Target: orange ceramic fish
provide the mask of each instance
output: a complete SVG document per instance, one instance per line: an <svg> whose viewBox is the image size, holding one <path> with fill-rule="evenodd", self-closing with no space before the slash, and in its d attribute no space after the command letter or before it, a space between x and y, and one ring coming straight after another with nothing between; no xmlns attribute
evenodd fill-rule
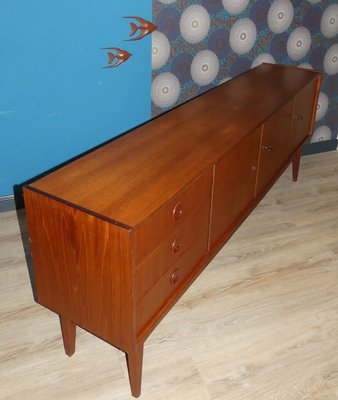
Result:
<svg viewBox="0 0 338 400"><path fill-rule="evenodd" d="M130 37L135 35L135 34L139 29L140 33L137 37L135 37L126 41L130 41L139 40L141 39L152 32L157 29L157 26L150 22L139 17L134 16L130 16L128 17L123 17L125 18L129 18L134 19L139 22L139 26L137 26L134 22L130 22L131 30Z"/></svg>
<svg viewBox="0 0 338 400"><path fill-rule="evenodd" d="M105 50L111 50L115 51L115 53L111 52L107 52L108 56L108 65L102 68L113 68L118 66L129 59L132 55L132 54L125 50L122 50L116 47L112 47L110 48L102 48Z"/></svg>

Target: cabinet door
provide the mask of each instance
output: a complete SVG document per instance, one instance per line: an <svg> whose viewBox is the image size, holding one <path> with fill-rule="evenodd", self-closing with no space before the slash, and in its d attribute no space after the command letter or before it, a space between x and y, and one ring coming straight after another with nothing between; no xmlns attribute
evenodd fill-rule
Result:
<svg viewBox="0 0 338 400"><path fill-rule="evenodd" d="M247 136L232 149L229 153L224 155L217 163L215 167L215 173L210 236L211 243L211 247L215 244L220 237L232 228L232 225L249 203L253 200L254 196L258 162L260 139L261 141L261 126Z"/></svg>
<svg viewBox="0 0 338 400"><path fill-rule="evenodd" d="M293 100L291 100L271 116L263 125L263 133L260 158L257 187L257 193L263 191L272 180L285 161L287 156L288 138L290 128L293 105Z"/></svg>
<svg viewBox="0 0 338 400"><path fill-rule="evenodd" d="M316 95L317 79L309 84L303 89L299 93L296 97L294 110L292 127L290 131L288 154L290 155L311 133L312 112Z"/></svg>

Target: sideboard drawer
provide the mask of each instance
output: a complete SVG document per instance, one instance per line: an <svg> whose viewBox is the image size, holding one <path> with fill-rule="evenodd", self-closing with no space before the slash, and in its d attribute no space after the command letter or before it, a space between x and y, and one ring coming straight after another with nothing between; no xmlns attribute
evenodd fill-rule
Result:
<svg viewBox="0 0 338 400"><path fill-rule="evenodd" d="M169 307L177 300L176 290L183 286L190 273L192 273L199 260L207 253L208 243L208 230L204 230L185 253L178 259L176 263L171 266L162 276L141 298L137 303L136 318L136 324L137 332L141 331L144 326L159 312L164 308Z"/></svg>
<svg viewBox="0 0 338 400"><path fill-rule="evenodd" d="M209 221L208 214L208 207L197 215L193 214L174 231L169 234L151 253L142 260L140 264L136 266L136 299L138 300L166 271L173 264L180 258L191 245L198 236L200 236L201 232L208 229Z"/></svg>
<svg viewBox="0 0 338 400"><path fill-rule="evenodd" d="M194 218L201 221L202 226L208 225L210 213L211 192L212 180L212 168L210 168L201 175L184 190L170 200L161 208L154 213L135 229L135 264L137 265L163 241L170 233L174 231L190 218Z"/></svg>

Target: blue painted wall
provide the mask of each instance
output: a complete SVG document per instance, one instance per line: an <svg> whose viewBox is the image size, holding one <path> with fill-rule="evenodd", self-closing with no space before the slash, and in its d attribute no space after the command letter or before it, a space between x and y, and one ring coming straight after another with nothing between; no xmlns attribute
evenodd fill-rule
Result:
<svg viewBox="0 0 338 400"><path fill-rule="evenodd" d="M106 0L2 0L0 4L0 196L12 194L12 186L30 178L139 124L150 118L151 56L151 36L135 42L125 42L130 32L129 20L121 17L135 15L152 20L151 1L129 0L122 1ZM129 60L115 69L101 69L107 62L107 54L101 48L117 46L134 54Z"/></svg>

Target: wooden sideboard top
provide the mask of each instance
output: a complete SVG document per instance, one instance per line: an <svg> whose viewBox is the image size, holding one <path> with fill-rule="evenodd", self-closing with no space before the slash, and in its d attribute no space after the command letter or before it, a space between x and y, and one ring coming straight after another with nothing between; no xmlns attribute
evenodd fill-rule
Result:
<svg viewBox="0 0 338 400"><path fill-rule="evenodd" d="M318 72L293 67L289 68L270 64L263 64L258 67L188 102L118 138L30 184L29 187L71 205L126 227L135 227L195 178L199 172L210 166L246 134L263 122L276 110L296 94L298 90L319 76Z"/></svg>

